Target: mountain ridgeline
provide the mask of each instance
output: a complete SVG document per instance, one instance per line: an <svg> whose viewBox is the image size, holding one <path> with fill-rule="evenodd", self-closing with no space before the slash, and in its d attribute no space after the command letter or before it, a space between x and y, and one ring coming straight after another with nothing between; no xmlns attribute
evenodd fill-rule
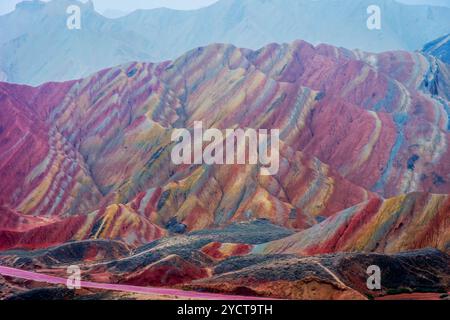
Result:
<svg viewBox="0 0 450 320"><path fill-rule="evenodd" d="M147 61L156 62L176 58L188 50L213 43L228 43L240 47L257 49L273 42L280 43L302 39L314 44L324 43L347 48L375 52L390 50L418 50L426 43L444 35L450 30L450 8L434 6L414 6L402 4L392 0L377 1L381 11L381 30L369 30L366 23L369 16L367 9L374 2L369 0L323 0L319 1L301 0L222 0L208 7L190 11L181 11L165 9L139 10L121 18L109 19L97 13L91 2L85 4L72 0L54 0L48 3L36 1L19 3L15 11L0 17L0 29L9 31L0 33L0 78L11 82L35 85L50 81L60 81L84 77L101 69L133 61ZM71 3L81 6L81 30L69 30L66 26L66 9Z"/></svg>

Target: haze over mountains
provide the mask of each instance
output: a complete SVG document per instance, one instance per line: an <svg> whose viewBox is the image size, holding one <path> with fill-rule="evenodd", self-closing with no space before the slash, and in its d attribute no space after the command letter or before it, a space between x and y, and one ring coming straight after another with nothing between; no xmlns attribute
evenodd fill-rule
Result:
<svg viewBox="0 0 450 320"><path fill-rule="evenodd" d="M227 43L242 47L256 49L272 42L282 43L302 39L314 44L327 43L348 48L376 52L395 49L418 50L426 43L444 35L450 30L450 8L427 6L409 6L389 0L379 1L382 15L382 30L369 31L366 25L367 8L374 1L364 0L321 1L297 0L222 0L212 6L192 11L180 11L165 9L139 10L119 19L108 19L94 11L91 3L82 4L82 30L70 30L66 28L66 9L69 4L77 2L66 0L54 1L47 3L37 1L20 3L15 11L0 17L0 30L9 30L0 34L0 70L10 82L36 85L46 82L81 78L101 69L132 61L159 61L175 58L192 48L213 43Z"/></svg>
<svg viewBox="0 0 450 320"><path fill-rule="evenodd" d="M449 34L435 40L431 42L430 42L424 46L423 51L425 53L434 56L447 63L450 64L450 34Z"/></svg>
<svg viewBox="0 0 450 320"><path fill-rule="evenodd" d="M399 2L407 4L416 5L426 5L443 6L450 7L450 1L448 0L396 0Z"/></svg>

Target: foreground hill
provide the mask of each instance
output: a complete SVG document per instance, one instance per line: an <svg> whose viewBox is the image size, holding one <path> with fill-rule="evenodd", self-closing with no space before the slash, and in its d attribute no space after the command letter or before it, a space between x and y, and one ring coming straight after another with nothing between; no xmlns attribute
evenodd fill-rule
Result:
<svg viewBox="0 0 450 320"><path fill-rule="evenodd" d="M391 255L355 253L341 253L309 257L283 254L248 254L243 243L231 256L220 258L210 256L204 248L212 241L223 240L232 242L243 241L254 244L284 236L290 232L261 220L252 223L238 224L219 230L206 230L182 236L164 239L130 252L120 242L100 241L75 242L70 244L33 252L14 251L0 254L0 263L4 266L18 268L53 276L66 277L66 265L76 264L81 267L84 281L107 284L110 288L116 285L131 285L151 289L155 287L169 287L190 290L184 296L201 296L208 292L249 297L266 297L288 299L362 300L372 297L396 299L396 295L408 293L409 299L428 297L435 300L446 296L450 289L449 255L436 250L420 250ZM2 281L0 276L0 292L7 298L33 299L42 294L59 294L57 289L37 289L49 286L44 283L21 283L11 288L8 281ZM372 265L378 265L382 271L382 290L369 290L366 285L367 268ZM76 293L89 299L92 293L87 290ZM45 277L36 275L36 279Z"/></svg>
<svg viewBox="0 0 450 320"><path fill-rule="evenodd" d="M27 1L19 4L14 12L0 17L0 30L9 30L0 34L0 77L11 82L35 85L50 81L61 81L85 77L101 69L133 61L161 61L175 58L191 49L213 43L229 43L239 47L257 49L271 42L291 42L299 38L315 44L326 43L347 48L378 52L389 50L418 50L426 43L447 33L450 29L450 8L434 6L410 6L391 0L378 1L381 10L382 26L381 30L370 31L365 24L368 18L367 9L374 2L369 0L323 0L319 1L297 0L222 0L208 7L192 11L182 11L163 9L139 10L119 19L108 19L97 13L90 2L85 4L72 0L55 0L48 3L39 1ZM81 6L82 30L68 30L66 26L66 9L71 3Z"/></svg>

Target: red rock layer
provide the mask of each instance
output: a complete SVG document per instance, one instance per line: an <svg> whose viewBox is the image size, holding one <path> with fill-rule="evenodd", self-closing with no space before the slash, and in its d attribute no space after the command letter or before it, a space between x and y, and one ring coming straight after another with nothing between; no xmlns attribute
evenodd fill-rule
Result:
<svg viewBox="0 0 450 320"><path fill-rule="evenodd" d="M28 217L21 214L13 213L5 209L0 210L0 217L5 218L7 214L20 221L19 227L9 228L2 225L0 228L0 250L21 249L32 249L45 248L71 241L90 239L101 239L120 240L131 246L136 246L153 241L165 235L166 231L154 225L145 218L140 216L132 210L123 205L113 205L106 209L97 211L87 215L78 215L65 218L44 219L40 218ZM6 223L11 224L14 219L8 219Z"/></svg>
<svg viewBox="0 0 450 320"><path fill-rule="evenodd" d="M448 252L450 248L450 200L449 196L414 193L406 196L401 196L383 201L376 199L339 213L320 224L287 238L254 247L253 253L290 253L304 255L312 255L339 252L369 252L396 253L425 248L435 248Z"/></svg>

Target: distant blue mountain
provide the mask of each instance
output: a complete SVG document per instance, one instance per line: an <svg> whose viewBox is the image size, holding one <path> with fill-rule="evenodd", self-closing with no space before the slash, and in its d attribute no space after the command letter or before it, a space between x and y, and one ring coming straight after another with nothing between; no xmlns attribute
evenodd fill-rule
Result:
<svg viewBox="0 0 450 320"><path fill-rule="evenodd" d="M423 52L436 57L450 65L450 34L447 35L426 44L422 50Z"/></svg>
<svg viewBox="0 0 450 320"><path fill-rule="evenodd" d="M272 42L290 42L296 39L302 39L314 44L326 43L349 48L377 52L396 49L419 50L423 44L450 32L450 8L427 6L411 6L388 0L222 0L209 7L191 11L182 11L166 9L139 10L121 18L109 19L97 13L90 2L83 4L73 0L54 0L48 3L34 0L19 4L15 11L0 17L0 30L9 30L0 34L0 68L9 81L34 85L49 81L57 81L83 77L100 69L131 61L158 61L175 58L187 51L196 47L218 42L255 49ZM71 4L78 4L82 9L82 30L68 30L66 26L66 8ZM366 27L367 7L375 2L381 7L382 29L371 31Z"/></svg>

